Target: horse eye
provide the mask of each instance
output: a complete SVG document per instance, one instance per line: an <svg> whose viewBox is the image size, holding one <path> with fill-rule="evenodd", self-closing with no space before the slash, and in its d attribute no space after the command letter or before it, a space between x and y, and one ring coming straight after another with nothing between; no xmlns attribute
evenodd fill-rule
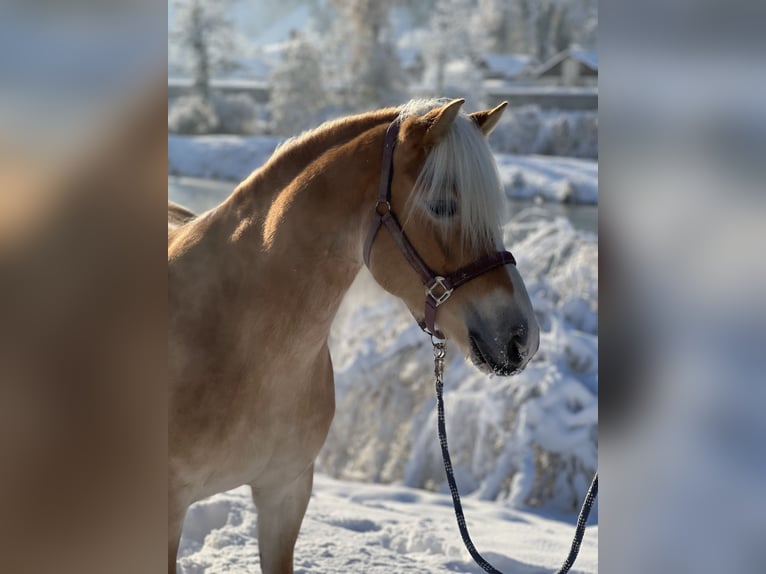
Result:
<svg viewBox="0 0 766 574"><path fill-rule="evenodd" d="M453 200L440 200L428 204L428 208L432 215L438 218L448 218L454 216L457 211L457 203Z"/></svg>

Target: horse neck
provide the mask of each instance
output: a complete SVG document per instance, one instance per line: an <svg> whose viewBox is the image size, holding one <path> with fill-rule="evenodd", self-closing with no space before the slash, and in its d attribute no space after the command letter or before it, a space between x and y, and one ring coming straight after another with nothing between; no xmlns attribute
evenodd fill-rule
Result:
<svg viewBox="0 0 766 574"><path fill-rule="evenodd" d="M318 134L310 137L304 146L296 144L245 181L220 208L217 215L226 221L226 264L236 276L251 283L250 287L239 290L259 308L278 310L279 322L273 334L277 338L282 327L290 341L302 336L304 345L311 342L324 345L342 297L351 285L362 264L362 245L369 225L380 175L384 131L395 114L361 116L357 122L342 125L339 134Z"/></svg>

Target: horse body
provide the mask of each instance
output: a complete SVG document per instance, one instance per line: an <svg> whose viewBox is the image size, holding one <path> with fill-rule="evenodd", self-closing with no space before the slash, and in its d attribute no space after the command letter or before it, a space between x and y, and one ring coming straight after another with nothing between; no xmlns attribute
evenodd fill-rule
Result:
<svg viewBox="0 0 766 574"><path fill-rule="evenodd" d="M330 157L320 158L316 171L307 170L306 159L291 162L294 173L288 174L290 157L268 167L243 183L227 201L211 212L188 222L169 233L170 379L170 496L172 512L171 539L179 537L184 511L194 501L244 483L252 484L259 507L290 493L288 486L308 471L324 441L334 413L334 385L327 338L337 307L361 266L358 237L362 234L362 210L366 191L371 188L367 171L352 168L371 147L363 141L342 142ZM327 164L331 164L333 190L325 186ZM263 512L259 512L259 531L275 527L262 523ZM175 564L175 550L171 547L171 562Z"/></svg>
<svg viewBox="0 0 766 574"><path fill-rule="evenodd" d="M267 164L244 181L222 205L194 219L180 206L169 206L169 482L169 572L175 571L176 552L186 508L199 499L244 484L250 484L258 511L258 535L262 569L265 574L292 573L293 549L311 492L314 460L326 438L335 409L332 365L327 343L331 324L342 298L362 266L362 248L379 179L381 146L387 125L400 113L394 108L339 121L286 144ZM422 292L388 238L378 238L371 272L385 288L405 300L415 314ZM401 144L392 203L401 210L427 151ZM499 270L466 287L465 301L475 297L497 306L501 290L519 295L515 278ZM443 314L444 331L468 348L472 326L464 324L482 316L481 305L472 305L467 312L460 300ZM428 255L433 265L457 267L462 261L457 248L438 241ZM402 140L421 138L442 116L436 115L421 126L413 119ZM429 234L426 228L412 230L413 239L423 246Z"/></svg>

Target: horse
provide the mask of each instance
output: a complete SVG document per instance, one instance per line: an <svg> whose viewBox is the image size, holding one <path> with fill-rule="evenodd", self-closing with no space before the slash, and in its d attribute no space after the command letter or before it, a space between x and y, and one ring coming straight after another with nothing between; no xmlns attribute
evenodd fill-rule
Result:
<svg viewBox="0 0 766 574"><path fill-rule="evenodd" d="M509 252L500 252L503 205L501 181L486 138L497 123L506 105L470 114L460 111L464 100L414 100L404 105L334 120L284 143L221 204L200 216L172 203L168 210L169 400L168 486L169 572L175 572L178 546L186 509L197 500L248 483L257 512L257 530L261 569L264 574L293 573L293 552L312 489L314 462L326 438L335 409L333 371L328 342L331 324L343 297L365 262L377 284L403 301L428 334L456 341L480 370L506 377L523 369L539 346L539 328L526 289Z"/></svg>

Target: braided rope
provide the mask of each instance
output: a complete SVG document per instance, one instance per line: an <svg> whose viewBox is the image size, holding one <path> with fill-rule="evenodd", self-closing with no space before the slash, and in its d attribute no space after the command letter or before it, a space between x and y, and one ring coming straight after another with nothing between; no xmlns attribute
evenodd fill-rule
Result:
<svg viewBox="0 0 766 574"><path fill-rule="evenodd" d="M447 442L445 413L443 397L443 383L441 372L443 368L444 350L443 346L439 347L440 357L437 353L437 347L435 343L435 361L436 387L438 418L438 432L444 465L459 530L465 546L476 563L486 572L490 574L503 574L484 559L475 547L470 537L466 523L458 490L455 479ZM590 486L579 514L574 537L569 553L564 563L556 574L567 574L577 558L584 534L587 520L598 492L598 474L596 473Z"/></svg>

